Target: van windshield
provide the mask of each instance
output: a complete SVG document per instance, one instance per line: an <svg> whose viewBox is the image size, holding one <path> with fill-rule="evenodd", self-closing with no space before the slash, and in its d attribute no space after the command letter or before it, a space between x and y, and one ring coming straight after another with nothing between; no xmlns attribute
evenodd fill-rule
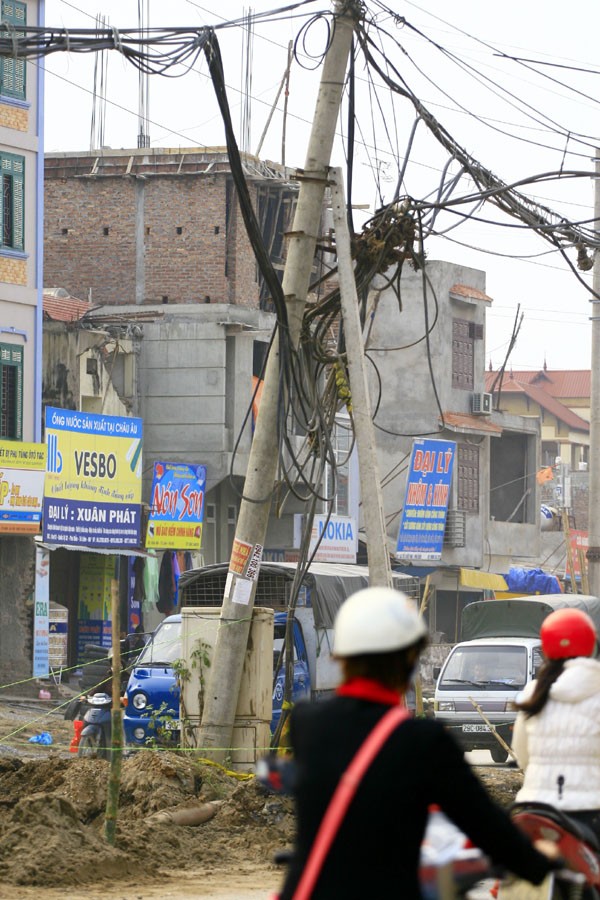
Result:
<svg viewBox="0 0 600 900"><path fill-rule="evenodd" d="M135 666L164 665L170 665L181 656L181 622L162 622L139 656Z"/></svg>
<svg viewBox="0 0 600 900"><path fill-rule="evenodd" d="M438 690L472 690L473 686L488 690L504 690L508 687L512 690L521 690L525 685L527 678L527 652L525 647L509 646L489 646L458 647L452 652L438 684Z"/></svg>

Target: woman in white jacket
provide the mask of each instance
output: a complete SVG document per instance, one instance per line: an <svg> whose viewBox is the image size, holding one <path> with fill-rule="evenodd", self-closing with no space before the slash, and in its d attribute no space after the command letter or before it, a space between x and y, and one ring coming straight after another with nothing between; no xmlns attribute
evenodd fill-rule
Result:
<svg viewBox="0 0 600 900"><path fill-rule="evenodd" d="M595 650L597 635L592 619L584 612L574 609L561 609L549 615L543 622L540 635L545 660L539 671L537 679L526 688L519 703L513 738L513 747L519 764L525 772L523 786L516 796L516 802L541 802L549 804L592 827L600 838L600 661L591 657Z"/></svg>

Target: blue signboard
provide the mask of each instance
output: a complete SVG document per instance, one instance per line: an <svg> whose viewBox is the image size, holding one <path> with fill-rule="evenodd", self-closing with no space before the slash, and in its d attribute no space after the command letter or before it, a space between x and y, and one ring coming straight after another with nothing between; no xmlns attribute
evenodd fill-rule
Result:
<svg viewBox="0 0 600 900"><path fill-rule="evenodd" d="M206 488L206 467L202 465L191 465L180 463L155 462L146 543L146 548L198 551L201 547L205 492Z"/></svg>
<svg viewBox="0 0 600 900"><path fill-rule="evenodd" d="M441 560L444 533L450 492L456 444L452 441L419 439L414 441L407 481L405 498L396 551L396 559Z"/></svg>

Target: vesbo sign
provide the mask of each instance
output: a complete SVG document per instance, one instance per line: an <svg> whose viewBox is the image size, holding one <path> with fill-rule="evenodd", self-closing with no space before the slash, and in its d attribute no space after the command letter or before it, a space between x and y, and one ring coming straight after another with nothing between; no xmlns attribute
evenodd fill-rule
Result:
<svg viewBox="0 0 600 900"><path fill-rule="evenodd" d="M311 556L320 537L320 544L314 559L319 562L355 564L357 552L358 538L355 518L340 516L331 516L328 522L327 516L314 516L309 552L309 556ZM300 546L303 516L297 515L295 519L295 546Z"/></svg>

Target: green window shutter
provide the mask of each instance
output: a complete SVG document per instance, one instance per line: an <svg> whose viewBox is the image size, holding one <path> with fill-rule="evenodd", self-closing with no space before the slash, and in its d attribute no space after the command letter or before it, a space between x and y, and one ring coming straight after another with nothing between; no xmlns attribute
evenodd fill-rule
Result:
<svg viewBox="0 0 600 900"><path fill-rule="evenodd" d="M9 96L25 100L26 92L26 85L25 81L26 63L24 59L16 59L8 55L1 57L1 76L0 93ZM26 24L26 4L15 0L1 0L1 21L13 25L15 29L24 28Z"/></svg>
<svg viewBox="0 0 600 900"><path fill-rule="evenodd" d="M0 154L0 176L11 178L11 190L2 192L2 217L0 223L0 235L2 239L2 245L20 251L24 251L24 194L25 158L12 154ZM6 216L8 219L6 230L10 235L6 235L4 227ZM10 202L10 209L4 208Z"/></svg>
<svg viewBox="0 0 600 900"><path fill-rule="evenodd" d="M22 440L23 406L23 348L15 345L0 343L0 437L18 440Z"/></svg>
<svg viewBox="0 0 600 900"><path fill-rule="evenodd" d="M24 251L24 158L16 156L13 160L13 249Z"/></svg>

